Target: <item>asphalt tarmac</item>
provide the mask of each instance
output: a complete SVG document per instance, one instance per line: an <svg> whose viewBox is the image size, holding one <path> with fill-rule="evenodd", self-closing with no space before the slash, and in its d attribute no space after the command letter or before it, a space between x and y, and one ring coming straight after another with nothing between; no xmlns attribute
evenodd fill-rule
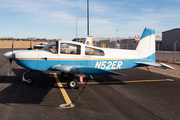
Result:
<svg viewBox="0 0 180 120"><path fill-rule="evenodd" d="M57 83L54 75L50 72L45 72L39 71L31 73L27 76L31 76L34 80L34 83L32 85L28 85L22 81L22 74L28 70L19 66L13 61L12 67L11 76L6 76L8 65L8 60L2 56L4 52L10 51L7 49L0 49L0 112L1 120L47 120L57 119L64 120L97 120L101 119L106 120L152 120L180 120L180 113L179 115L180 108L180 79L178 78L165 75L162 73L159 74L151 72L149 75L148 71L137 68L122 70L117 71L117 72L128 75L128 77L124 77L115 75L104 76L100 75L93 75L94 80L90 79L83 92L81 96L75 101L74 101L77 97L81 91L85 84L80 84L78 89L68 89L66 85L60 76L58 78L63 85L62 89L64 89L71 100L76 107L70 108L62 108L58 106L66 103L65 99ZM83 80L86 81L87 77ZM59 71L57 73L59 76Z"/></svg>

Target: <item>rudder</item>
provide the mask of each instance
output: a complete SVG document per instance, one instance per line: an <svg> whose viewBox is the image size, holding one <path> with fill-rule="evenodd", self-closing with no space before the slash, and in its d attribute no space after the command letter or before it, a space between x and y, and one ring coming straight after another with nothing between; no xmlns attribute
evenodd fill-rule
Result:
<svg viewBox="0 0 180 120"><path fill-rule="evenodd" d="M151 29L145 28L143 32L138 45L136 49L137 53L138 53L138 57L140 58L153 59L155 60L156 59L155 54L155 30Z"/></svg>

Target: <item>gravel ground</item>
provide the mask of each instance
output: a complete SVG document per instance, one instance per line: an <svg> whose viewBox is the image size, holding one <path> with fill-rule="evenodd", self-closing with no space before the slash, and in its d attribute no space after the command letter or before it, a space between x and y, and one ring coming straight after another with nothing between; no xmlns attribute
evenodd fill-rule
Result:
<svg viewBox="0 0 180 120"><path fill-rule="evenodd" d="M174 63L174 59L172 58L160 58L156 61L159 62L163 62L170 63ZM175 59L175 63L176 63L180 62L180 59Z"/></svg>

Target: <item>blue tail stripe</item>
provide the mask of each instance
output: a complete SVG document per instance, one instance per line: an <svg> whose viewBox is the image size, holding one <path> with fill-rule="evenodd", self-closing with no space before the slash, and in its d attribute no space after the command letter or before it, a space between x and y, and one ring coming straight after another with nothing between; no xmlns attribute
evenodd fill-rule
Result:
<svg viewBox="0 0 180 120"><path fill-rule="evenodd" d="M155 34L155 30L146 28L147 29L144 29L143 33L140 39L140 40L150 35L151 35Z"/></svg>

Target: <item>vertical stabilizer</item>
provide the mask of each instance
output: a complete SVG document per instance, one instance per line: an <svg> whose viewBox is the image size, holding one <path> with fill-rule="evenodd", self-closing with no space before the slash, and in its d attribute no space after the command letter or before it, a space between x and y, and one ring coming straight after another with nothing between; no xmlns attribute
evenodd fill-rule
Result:
<svg viewBox="0 0 180 120"><path fill-rule="evenodd" d="M138 51L138 56L139 58L154 59L154 60L156 59L155 54L155 30L151 29L145 28L143 32L138 45L136 49L137 53Z"/></svg>

